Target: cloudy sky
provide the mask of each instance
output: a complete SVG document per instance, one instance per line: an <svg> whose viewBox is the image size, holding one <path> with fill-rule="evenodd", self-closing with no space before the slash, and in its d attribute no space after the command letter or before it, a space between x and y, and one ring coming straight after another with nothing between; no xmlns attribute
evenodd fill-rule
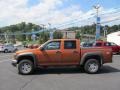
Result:
<svg viewBox="0 0 120 90"><path fill-rule="evenodd" d="M51 23L52 26L59 26L69 23L75 22L75 24L88 23L86 24L94 23L95 19L94 21L95 10L93 9L93 5L99 4L101 6L99 11L100 11L102 19L101 21L105 22L105 21L114 19L119 18L120 13L120 0L0 0L0 27L6 26L22 22L30 22L40 25L38 24L43 24L48 25L48 23ZM117 22L113 22L118 24L120 21L115 21ZM88 21L89 19L89 23ZM116 13L113 13L114 12ZM91 18L92 17L94 18Z"/></svg>

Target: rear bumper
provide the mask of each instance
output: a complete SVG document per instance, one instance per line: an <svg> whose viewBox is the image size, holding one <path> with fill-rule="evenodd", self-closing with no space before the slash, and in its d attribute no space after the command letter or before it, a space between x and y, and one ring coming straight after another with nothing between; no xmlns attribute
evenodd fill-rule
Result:
<svg viewBox="0 0 120 90"><path fill-rule="evenodd" d="M17 66L17 60L12 60L11 64L15 67Z"/></svg>

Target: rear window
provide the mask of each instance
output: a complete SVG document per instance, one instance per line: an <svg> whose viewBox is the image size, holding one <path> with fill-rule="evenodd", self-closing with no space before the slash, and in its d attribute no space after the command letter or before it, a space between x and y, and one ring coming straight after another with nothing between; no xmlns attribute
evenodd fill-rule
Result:
<svg viewBox="0 0 120 90"><path fill-rule="evenodd" d="M76 49L76 41L64 41L64 49Z"/></svg>
<svg viewBox="0 0 120 90"><path fill-rule="evenodd" d="M112 42L111 41L111 46L116 46L118 44L116 44Z"/></svg>
<svg viewBox="0 0 120 90"><path fill-rule="evenodd" d="M111 46L111 43L107 42L103 45L107 46Z"/></svg>

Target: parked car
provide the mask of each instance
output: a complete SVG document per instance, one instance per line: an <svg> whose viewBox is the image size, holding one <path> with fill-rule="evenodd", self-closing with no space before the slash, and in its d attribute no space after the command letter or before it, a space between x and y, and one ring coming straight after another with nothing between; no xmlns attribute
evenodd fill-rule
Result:
<svg viewBox="0 0 120 90"><path fill-rule="evenodd" d="M87 73L93 74L98 72L105 62L106 63L111 63L112 61L112 50L109 48L96 48L98 47L90 48L81 48L80 45L80 40L74 39L52 39L54 40L49 40L49 41L41 45L40 48L31 49L21 50L17 52L16 53L14 56L14 60L12 60L12 64L13 66L17 66L18 70L18 73L26 75L31 73L37 68L43 67L44 68L53 66L52 67L62 66L60 67L67 66L74 66L83 68Z"/></svg>
<svg viewBox="0 0 120 90"><path fill-rule="evenodd" d="M112 42L108 42L100 40L96 41L93 45L94 47L98 47L111 48L114 55L115 54L120 54L120 46L119 46Z"/></svg>
<svg viewBox="0 0 120 90"><path fill-rule="evenodd" d="M82 47L92 47L93 45L93 43L91 42L83 42L79 45Z"/></svg>
<svg viewBox="0 0 120 90"><path fill-rule="evenodd" d="M0 52L8 53L9 52L14 52L18 50L14 45L10 44L1 44L0 47Z"/></svg>
<svg viewBox="0 0 120 90"><path fill-rule="evenodd" d="M30 44L26 47L32 49L37 48L40 46L37 44Z"/></svg>

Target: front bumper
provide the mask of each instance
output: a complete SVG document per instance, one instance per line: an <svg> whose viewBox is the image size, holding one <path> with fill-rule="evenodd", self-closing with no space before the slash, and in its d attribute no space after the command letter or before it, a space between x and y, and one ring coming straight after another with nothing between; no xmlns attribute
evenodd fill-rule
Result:
<svg viewBox="0 0 120 90"><path fill-rule="evenodd" d="M11 64L15 67L17 66L17 60L12 60Z"/></svg>

